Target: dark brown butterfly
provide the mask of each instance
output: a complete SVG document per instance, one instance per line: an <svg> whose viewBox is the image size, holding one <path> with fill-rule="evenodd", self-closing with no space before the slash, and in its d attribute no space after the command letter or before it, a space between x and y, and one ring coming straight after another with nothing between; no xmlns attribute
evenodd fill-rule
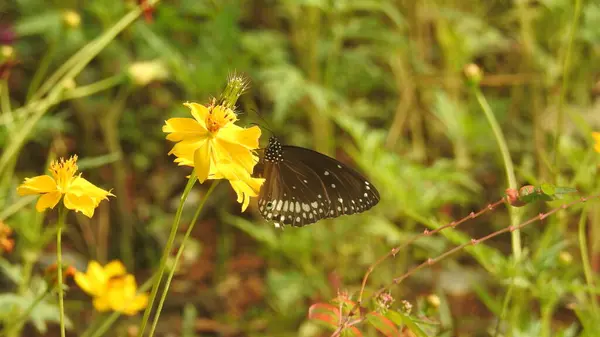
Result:
<svg viewBox="0 0 600 337"><path fill-rule="evenodd" d="M325 218L331 218L363 212L376 205L380 199L379 193L375 187L360 174L351 168L336 160L318 152L301 147L282 145L276 137L270 137L269 142L262 158L262 177L266 179L259 193L258 206L262 215L266 220L274 222L276 227L287 225L299 227L313 223Z"/></svg>

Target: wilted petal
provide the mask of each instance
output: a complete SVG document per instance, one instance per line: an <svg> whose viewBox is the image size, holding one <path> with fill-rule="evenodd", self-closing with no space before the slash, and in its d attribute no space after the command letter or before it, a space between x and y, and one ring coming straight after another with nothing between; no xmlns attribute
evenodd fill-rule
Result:
<svg viewBox="0 0 600 337"><path fill-rule="evenodd" d="M49 208L53 209L61 199L61 193L57 191L53 192L50 192L42 195L38 200L36 204L36 209L38 212L42 212L46 209Z"/></svg>
<svg viewBox="0 0 600 337"><path fill-rule="evenodd" d="M24 183L17 188L17 192L20 196L46 193L58 190L57 189L57 185L54 179L47 175L42 175L31 178L25 178Z"/></svg>

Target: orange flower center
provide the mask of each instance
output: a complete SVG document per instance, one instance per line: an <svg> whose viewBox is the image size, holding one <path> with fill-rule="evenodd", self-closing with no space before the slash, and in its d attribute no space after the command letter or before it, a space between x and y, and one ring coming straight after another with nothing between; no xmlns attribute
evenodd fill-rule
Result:
<svg viewBox="0 0 600 337"><path fill-rule="evenodd" d="M207 109L209 113L206 119L206 125L208 130L212 133L216 133L220 129L230 123L236 122L237 118L235 114L231 109L219 105L217 106L211 106Z"/></svg>
<svg viewBox="0 0 600 337"><path fill-rule="evenodd" d="M64 192L67 188L78 169L76 162L77 160L77 154L65 161L64 158L60 158L60 161L57 160L52 162L49 169L52 175L55 180L58 187L61 192Z"/></svg>

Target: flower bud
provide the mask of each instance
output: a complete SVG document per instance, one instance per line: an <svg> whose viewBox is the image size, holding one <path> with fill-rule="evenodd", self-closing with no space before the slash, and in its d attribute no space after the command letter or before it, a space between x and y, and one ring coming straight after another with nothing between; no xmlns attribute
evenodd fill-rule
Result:
<svg viewBox="0 0 600 337"><path fill-rule="evenodd" d="M80 25L81 21L81 17L78 12L77 12L73 10L67 10L63 12L62 18L64 22L68 27L73 28L78 28Z"/></svg>
<svg viewBox="0 0 600 337"><path fill-rule="evenodd" d="M248 80L243 76L235 73L229 76L227 85L220 98L217 104L222 105L228 108L233 109L239 97L247 90L248 86Z"/></svg>
<svg viewBox="0 0 600 337"><path fill-rule="evenodd" d="M481 81L483 77L483 73L480 67L473 63L469 63L471 64L467 64L464 68L464 73L469 83L474 85L478 85Z"/></svg>
<svg viewBox="0 0 600 337"><path fill-rule="evenodd" d="M165 64L161 60L157 59L157 60L138 62L131 64L128 69L128 74L135 83L140 86L144 86L156 80L163 80L169 78L169 73L167 68Z"/></svg>

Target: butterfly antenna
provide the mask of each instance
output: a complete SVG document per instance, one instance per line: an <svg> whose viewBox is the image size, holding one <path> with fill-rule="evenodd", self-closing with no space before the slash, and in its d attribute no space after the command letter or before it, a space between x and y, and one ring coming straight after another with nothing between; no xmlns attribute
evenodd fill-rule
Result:
<svg viewBox="0 0 600 337"><path fill-rule="evenodd" d="M275 133L270 127L269 123L268 122L257 110L253 109L250 111L253 111L259 118L261 120L266 124L264 125L262 125L258 123L249 123L252 125L256 125L267 130L268 131L272 134L274 135Z"/></svg>

